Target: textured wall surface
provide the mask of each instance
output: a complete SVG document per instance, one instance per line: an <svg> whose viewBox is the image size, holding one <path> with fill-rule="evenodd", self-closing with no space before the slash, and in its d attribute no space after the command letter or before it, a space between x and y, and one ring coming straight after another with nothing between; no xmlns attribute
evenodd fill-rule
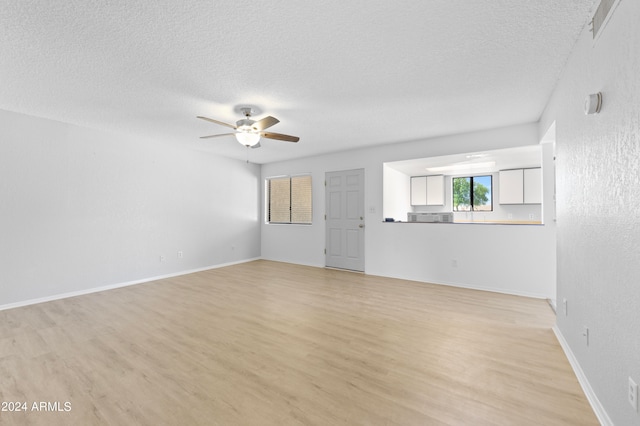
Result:
<svg viewBox="0 0 640 426"><path fill-rule="evenodd" d="M258 212L259 204L259 166L165 145L154 141L102 132L5 111L0 112L0 306L139 280L253 258L260 256ZM183 258L177 258L177 251L183 251Z"/></svg>
<svg viewBox="0 0 640 426"><path fill-rule="evenodd" d="M552 120L557 121L557 195L558 305L565 297L568 301L568 316L559 311L558 326L585 373L597 397L615 425L640 425L640 416L627 401L627 379L630 375L640 384L640 217L640 25L640 2L622 0L598 41L594 44L588 31L584 31L575 48L562 78L542 119L541 128L545 129ZM604 100L601 114L586 116L583 112L583 100L588 93L603 92ZM582 335L584 325L590 329L588 347Z"/></svg>

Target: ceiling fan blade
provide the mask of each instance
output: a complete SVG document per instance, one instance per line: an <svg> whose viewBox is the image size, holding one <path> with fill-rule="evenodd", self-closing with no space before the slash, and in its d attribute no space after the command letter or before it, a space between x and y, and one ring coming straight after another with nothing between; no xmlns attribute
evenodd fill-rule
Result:
<svg viewBox="0 0 640 426"><path fill-rule="evenodd" d="M235 129L237 128L235 125L223 122L217 120L202 116L197 116L197 118L211 122L217 124Z"/></svg>
<svg viewBox="0 0 640 426"><path fill-rule="evenodd" d="M279 120L274 117L270 116L268 116L256 122L251 126L259 131L261 131L270 127L280 122L279 121Z"/></svg>
<svg viewBox="0 0 640 426"><path fill-rule="evenodd" d="M300 138L295 136L292 136L278 133L268 132L261 132L260 135L265 138L278 140L290 142L298 142Z"/></svg>
<svg viewBox="0 0 640 426"><path fill-rule="evenodd" d="M202 139L212 138L224 136L234 135L236 133L227 133L225 134L220 134L204 136L200 137Z"/></svg>
<svg viewBox="0 0 640 426"><path fill-rule="evenodd" d="M250 147L253 149L261 147L261 145L258 141L258 143Z"/></svg>

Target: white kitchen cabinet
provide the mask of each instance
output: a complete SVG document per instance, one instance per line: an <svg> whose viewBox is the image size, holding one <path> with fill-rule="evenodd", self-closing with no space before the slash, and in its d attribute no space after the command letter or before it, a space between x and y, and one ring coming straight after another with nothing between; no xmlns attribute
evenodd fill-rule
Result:
<svg viewBox="0 0 640 426"><path fill-rule="evenodd" d="M418 206L422 206L427 204L427 176L415 176L411 178L411 205Z"/></svg>
<svg viewBox="0 0 640 426"><path fill-rule="evenodd" d="M501 170L499 173L499 196L500 204L522 204L524 201L524 176L523 169L514 169L512 170Z"/></svg>
<svg viewBox="0 0 640 426"><path fill-rule="evenodd" d="M500 204L540 204L542 201L542 177L541 168L530 168L526 169L501 170L499 173L499 179L500 191L499 189Z"/></svg>
<svg viewBox="0 0 640 426"><path fill-rule="evenodd" d="M411 205L416 206L429 206L444 205L444 175L434 175L432 176L417 176L411 177Z"/></svg>
<svg viewBox="0 0 640 426"><path fill-rule="evenodd" d="M440 205L444 205L444 175L435 175L431 176L427 176L427 185L426 204L431 206Z"/></svg>
<svg viewBox="0 0 640 426"><path fill-rule="evenodd" d="M529 169L524 169L524 204L542 204L542 177L541 168L531 168Z"/></svg>

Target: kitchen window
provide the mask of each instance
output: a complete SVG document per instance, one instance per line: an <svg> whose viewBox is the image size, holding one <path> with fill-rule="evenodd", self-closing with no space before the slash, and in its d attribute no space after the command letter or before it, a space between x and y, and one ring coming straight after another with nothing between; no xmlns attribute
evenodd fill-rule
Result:
<svg viewBox="0 0 640 426"><path fill-rule="evenodd" d="M492 200L492 175L480 176L456 177L452 178L453 196L453 212L478 211L493 211Z"/></svg>

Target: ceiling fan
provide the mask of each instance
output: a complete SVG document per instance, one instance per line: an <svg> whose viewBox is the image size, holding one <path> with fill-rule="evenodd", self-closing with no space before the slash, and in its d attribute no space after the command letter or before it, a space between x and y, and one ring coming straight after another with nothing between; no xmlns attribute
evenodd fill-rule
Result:
<svg viewBox="0 0 640 426"><path fill-rule="evenodd" d="M239 143L247 147L256 148L260 147L260 137L277 140L291 142L299 142L299 137L276 133L263 131L280 122L275 117L269 116L257 121L250 118L254 110L250 107L240 107L239 110L246 117L237 121L235 125L202 116L197 116L197 118L217 124L235 129L237 131L233 133L218 134L201 137L202 139L234 135Z"/></svg>

